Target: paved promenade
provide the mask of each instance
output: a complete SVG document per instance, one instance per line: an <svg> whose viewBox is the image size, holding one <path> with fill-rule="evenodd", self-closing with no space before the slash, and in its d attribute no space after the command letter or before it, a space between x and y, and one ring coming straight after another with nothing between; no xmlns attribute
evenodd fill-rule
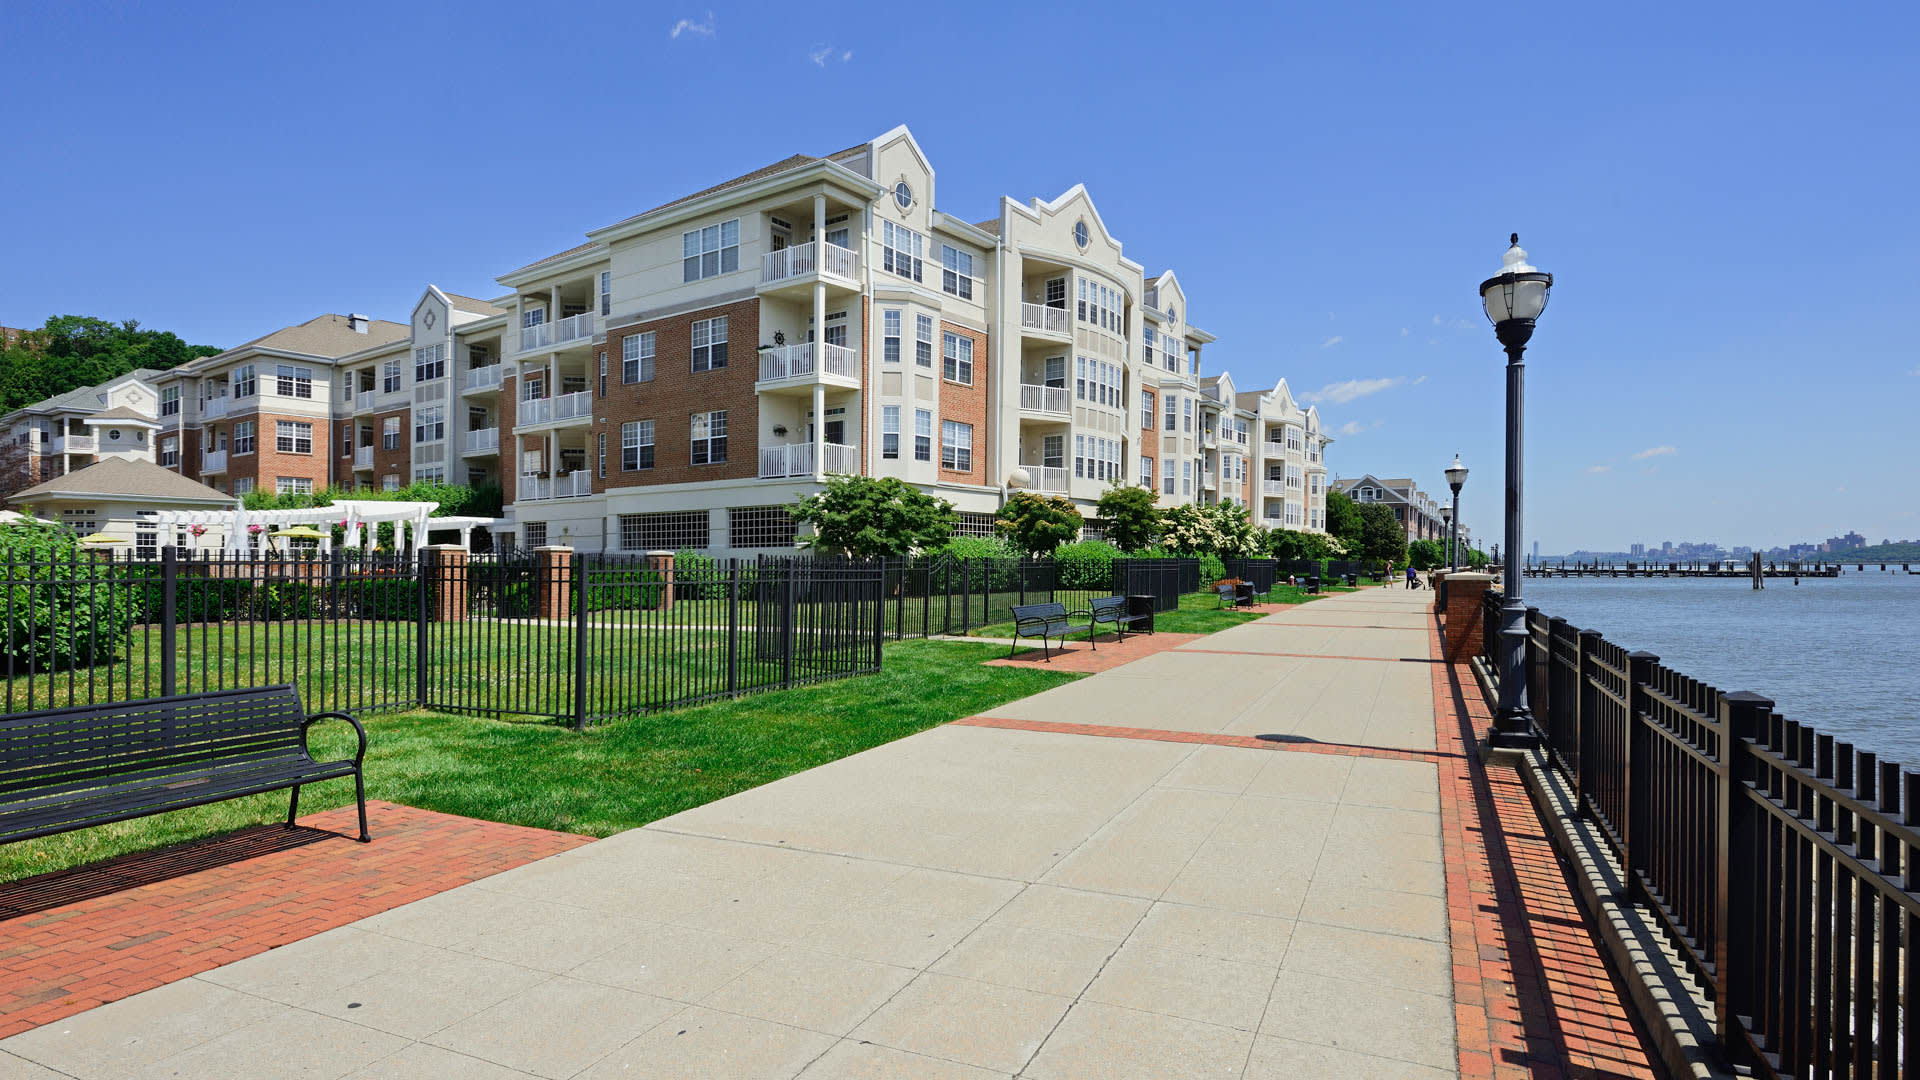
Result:
<svg viewBox="0 0 1920 1080"><path fill-rule="evenodd" d="M1649 1075L1602 967L1578 965L1583 931L1555 897L1557 868L1511 784L1497 800L1458 738L1468 705L1433 656L1429 594L1376 589L1293 608L951 724L0 1041L0 1078L156 1076L845 1078L1253 1078ZM1547 900L1553 947L1541 946L1521 901Z"/></svg>

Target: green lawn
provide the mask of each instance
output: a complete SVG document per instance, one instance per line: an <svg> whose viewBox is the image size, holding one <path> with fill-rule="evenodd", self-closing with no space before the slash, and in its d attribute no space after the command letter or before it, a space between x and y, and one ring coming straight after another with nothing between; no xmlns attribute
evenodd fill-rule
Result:
<svg viewBox="0 0 1920 1080"><path fill-rule="evenodd" d="M1155 616L1155 630L1173 633L1208 634L1263 617L1259 612L1221 608L1216 591L1209 590L1181 595L1177 611L1160 613ZM1300 604L1321 598L1309 594L1301 587L1276 584L1271 591L1258 599L1281 604ZM1014 637L1014 623L1009 620L972 628L968 632L971 636L1005 638ZM1069 639L1084 639L1087 635L1086 628L1069 632ZM1102 633L1112 634L1111 627L1106 627ZM1333 591L1355 591L1341 587ZM1069 609L1074 610L1076 606L1068 602Z"/></svg>
<svg viewBox="0 0 1920 1080"><path fill-rule="evenodd" d="M369 797L461 815L603 837L1072 680L1071 673L981 665L1003 652L990 644L910 641L886 645L883 672L602 724L581 734L543 722L523 723L421 712L365 717L371 745L366 767ZM0 847L0 882L282 818L287 799L281 792ZM331 781L302 793L303 811L350 803L351 781ZM316 754L350 754L351 736L338 723L314 729Z"/></svg>

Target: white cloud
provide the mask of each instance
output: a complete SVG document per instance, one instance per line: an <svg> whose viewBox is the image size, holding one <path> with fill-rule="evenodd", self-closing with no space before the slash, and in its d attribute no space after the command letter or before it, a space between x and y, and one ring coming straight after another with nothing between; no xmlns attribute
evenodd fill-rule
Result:
<svg viewBox="0 0 1920 1080"><path fill-rule="evenodd" d="M808 50L808 59L818 67L825 68L832 62L847 63L853 55L851 50L839 50L836 58L836 46L829 43L821 43Z"/></svg>
<svg viewBox="0 0 1920 1080"><path fill-rule="evenodd" d="M1428 376L1422 375L1417 377L1412 381L1412 385L1420 385L1427 381Z"/></svg>
<svg viewBox="0 0 1920 1080"><path fill-rule="evenodd" d="M1352 437L1369 430L1370 425L1365 425L1357 421L1350 421L1337 429L1337 434L1344 437ZM1379 426L1375 424L1370 426Z"/></svg>
<svg viewBox="0 0 1920 1080"><path fill-rule="evenodd" d="M1632 455L1634 460L1642 460L1654 457L1677 454L1677 448L1671 445L1663 445L1645 449Z"/></svg>
<svg viewBox="0 0 1920 1080"><path fill-rule="evenodd" d="M850 61L853 54L852 50L844 50L842 53L840 58L843 63Z"/></svg>
<svg viewBox="0 0 1920 1080"><path fill-rule="evenodd" d="M1466 318L1449 318L1435 313L1431 320L1433 326L1448 329L1473 329L1474 323Z"/></svg>
<svg viewBox="0 0 1920 1080"><path fill-rule="evenodd" d="M670 32L670 38L677 39L684 33L700 37L714 37L716 23L714 14L710 9L706 14L706 22L697 22L688 18L682 18L675 23Z"/></svg>
<svg viewBox="0 0 1920 1080"><path fill-rule="evenodd" d="M1586 471L1591 474L1599 474L1613 471L1613 466L1604 464L1590 466Z"/></svg>
<svg viewBox="0 0 1920 1080"><path fill-rule="evenodd" d="M1300 394L1301 400L1311 403L1325 402L1341 404L1398 386L1406 381L1404 377L1380 377L1382 378L1348 380L1329 384L1316 391Z"/></svg>
<svg viewBox="0 0 1920 1080"><path fill-rule="evenodd" d="M1410 332L1409 328L1403 326L1400 330L1400 336L1405 337L1409 336Z"/></svg>
<svg viewBox="0 0 1920 1080"><path fill-rule="evenodd" d="M1321 348L1328 348L1339 344L1344 340L1343 336L1336 335L1328 338L1323 341Z"/></svg>

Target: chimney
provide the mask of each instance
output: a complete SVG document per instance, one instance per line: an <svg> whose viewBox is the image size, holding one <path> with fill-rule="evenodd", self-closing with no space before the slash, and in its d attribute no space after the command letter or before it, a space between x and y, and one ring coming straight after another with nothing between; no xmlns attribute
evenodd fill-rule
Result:
<svg viewBox="0 0 1920 1080"><path fill-rule="evenodd" d="M368 333L370 318L363 314L354 313L347 316L348 325L355 333L364 334Z"/></svg>

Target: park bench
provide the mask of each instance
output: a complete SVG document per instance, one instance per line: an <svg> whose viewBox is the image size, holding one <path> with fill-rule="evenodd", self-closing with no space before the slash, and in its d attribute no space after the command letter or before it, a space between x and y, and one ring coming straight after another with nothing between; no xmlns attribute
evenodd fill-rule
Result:
<svg viewBox="0 0 1920 1080"><path fill-rule="evenodd" d="M1128 627L1144 622L1152 634L1153 615L1149 612L1141 613L1130 612L1128 597L1117 595L1090 600L1089 644L1093 644L1093 638L1098 632L1098 626L1103 623L1114 625L1118 640L1123 641Z"/></svg>
<svg viewBox="0 0 1920 1080"><path fill-rule="evenodd" d="M1237 585L1231 584L1217 584L1216 589L1222 608L1255 606L1256 601L1253 583L1243 582Z"/></svg>
<svg viewBox="0 0 1920 1080"><path fill-rule="evenodd" d="M362 764L367 744L364 728L348 714L328 712L306 716L295 687L283 685L35 711L0 717L0 844L34 838L291 787L287 826L295 824L301 785L350 776L355 780L361 842L369 841ZM314 724L332 718L352 725L359 745L351 760L315 761L306 746L307 732Z"/></svg>
<svg viewBox="0 0 1920 1080"><path fill-rule="evenodd" d="M1043 644L1043 657L1048 663L1052 659L1048 644L1049 638L1058 637L1064 642L1065 634L1073 628L1069 613L1063 604L1057 603L1017 605L1012 608L1015 624L1015 642L1010 649L1009 658L1013 656L1020 638L1041 637Z"/></svg>

